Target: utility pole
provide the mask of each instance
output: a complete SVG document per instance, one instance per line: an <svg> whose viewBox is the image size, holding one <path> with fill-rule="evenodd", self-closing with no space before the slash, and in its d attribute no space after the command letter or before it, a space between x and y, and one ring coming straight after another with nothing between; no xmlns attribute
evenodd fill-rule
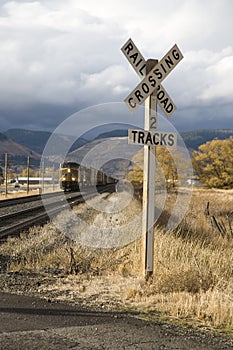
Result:
<svg viewBox="0 0 233 350"><path fill-rule="evenodd" d="M44 158L41 162L41 169L42 167L41 174L42 180L41 189L41 193L44 193L44 183L45 169L45 165Z"/></svg>
<svg viewBox="0 0 233 350"><path fill-rule="evenodd" d="M29 192L29 183L30 169L30 156L28 156L27 161L27 195Z"/></svg>
<svg viewBox="0 0 233 350"><path fill-rule="evenodd" d="M7 197L8 193L8 155L9 154L5 153L5 197Z"/></svg>

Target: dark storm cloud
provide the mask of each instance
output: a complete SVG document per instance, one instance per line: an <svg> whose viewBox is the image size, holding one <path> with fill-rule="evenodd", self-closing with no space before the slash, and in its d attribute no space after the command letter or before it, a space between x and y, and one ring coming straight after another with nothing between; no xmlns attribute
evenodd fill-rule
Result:
<svg viewBox="0 0 233 350"><path fill-rule="evenodd" d="M120 47L131 36L146 58L155 56L160 59L176 41L184 55L184 59L167 78L164 85L177 106L177 110L171 120L176 125L183 129L225 127L232 127L233 81L233 24L232 20L233 2L229 0L218 1L186 0L157 2L145 1L143 4L138 0L112 2L105 0L74 1L45 0L41 1L2 1L0 7L0 115L1 129L16 127L42 129L53 129L68 116L84 107L114 101L122 101L138 83L138 78L120 51ZM115 121L109 115L110 123Z"/></svg>

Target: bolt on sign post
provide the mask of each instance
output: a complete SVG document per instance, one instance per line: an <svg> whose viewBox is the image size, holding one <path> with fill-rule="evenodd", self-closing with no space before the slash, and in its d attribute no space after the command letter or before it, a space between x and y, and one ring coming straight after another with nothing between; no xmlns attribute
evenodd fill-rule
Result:
<svg viewBox="0 0 233 350"><path fill-rule="evenodd" d="M156 146L175 147L177 140L176 134L168 132L157 132L158 125L157 108L158 103L166 117L170 117L175 112L176 107L171 98L161 84L161 83L180 61L183 57L177 45L174 45L160 61L153 59L145 60L133 41L130 39L122 46L121 50L136 72L142 79L135 89L128 96L125 100L125 102L130 111L133 112L145 101L145 113L144 130L128 130L128 140L129 144L139 144L144 145L144 166L143 189L143 213L142 230L144 245L144 271L146 278L153 274L154 262L154 232L155 210L155 168Z"/></svg>

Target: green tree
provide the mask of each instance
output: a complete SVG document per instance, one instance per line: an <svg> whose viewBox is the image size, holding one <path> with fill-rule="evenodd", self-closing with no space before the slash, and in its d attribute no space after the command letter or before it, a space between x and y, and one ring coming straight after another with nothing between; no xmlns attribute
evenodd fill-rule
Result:
<svg viewBox="0 0 233 350"><path fill-rule="evenodd" d="M193 167L195 172L199 177L201 182L205 184L209 187L224 188L233 188L233 137L229 137L231 138L225 140L221 140L215 139L204 144L198 147L198 151L194 151L192 155Z"/></svg>

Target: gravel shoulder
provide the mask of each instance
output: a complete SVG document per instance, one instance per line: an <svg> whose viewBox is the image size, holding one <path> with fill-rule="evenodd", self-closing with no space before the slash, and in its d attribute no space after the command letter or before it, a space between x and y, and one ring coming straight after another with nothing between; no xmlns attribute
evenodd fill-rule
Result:
<svg viewBox="0 0 233 350"><path fill-rule="evenodd" d="M0 331L0 346L1 350L28 349L32 350L37 349L133 349L216 349L228 349L232 348L227 341L218 337L203 333L197 333L191 329L183 329L173 325L161 322L159 319L153 321L148 321L138 318L138 315L130 315L126 313L116 312L110 312L86 309L69 303L53 302L49 299L41 299L36 297L4 293L0 293L0 314L1 318Z"/></svg>
<svg viewBox="0 0 233 350"><path fill-rule="evenodd" d="M115 311L120 309L120 303L116 299L114 304L114 300L109 304L99 304L91 298L83 299L77 299L64 302L58 300L53 293L45 292L39 297L41 285L47 286L52 285L57 277L51 275L23 274L0 274L0 282L1 290L5 290L5 293L0 292L0 350L6 350L25 349L23 350L46 349L153 349L203 349L208 350L232 349L233 347L230 339L215 335L209 332L200 332L190 327L179 327L171 323L161 321L159 314L151 316L139 312Z"/></svg>

